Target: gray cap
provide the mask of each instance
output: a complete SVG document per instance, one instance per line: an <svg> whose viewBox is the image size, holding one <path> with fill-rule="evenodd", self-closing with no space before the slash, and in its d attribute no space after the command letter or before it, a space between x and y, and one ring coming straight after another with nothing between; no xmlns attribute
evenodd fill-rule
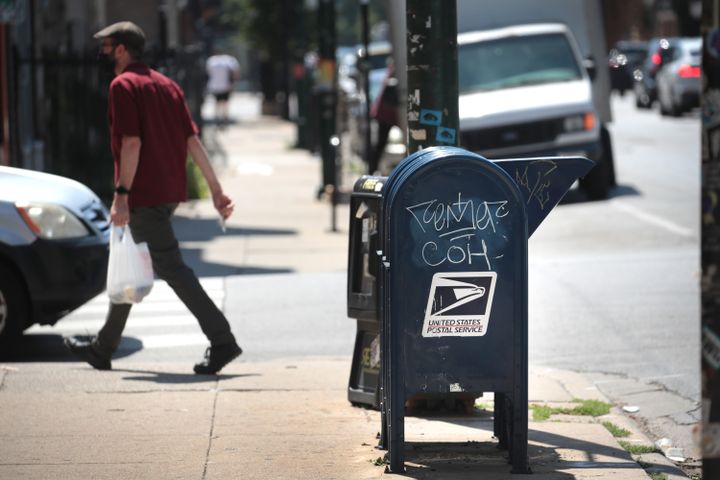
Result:
<svg viewBox="0 0 720 480"><path fill-rule="evenodd" d="M113 36L132 43L141 48L143 48L145 43L145 35L142 29L134 23L129 21L124 21L115 23L106 27L94 34L94 38L99 39Z"/></svg>

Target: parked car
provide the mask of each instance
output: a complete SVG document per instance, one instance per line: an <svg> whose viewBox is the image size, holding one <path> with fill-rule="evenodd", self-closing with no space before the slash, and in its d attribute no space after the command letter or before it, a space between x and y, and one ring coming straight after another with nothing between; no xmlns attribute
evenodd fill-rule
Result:
<svg viewBox="0 0 720 480"><path fill-rule="evenodd" d="M676 38L653 38L648 43L647 53L645 59L640 67L634 71L634 85L635 101L637 108L646 109L650 109L657 98L657 92L656 75L663 65L669 60L670 56L669 48Z"/></svg>
<svg viewBox="0 0 720 480"><path fill-rule="evenodd" d="M656 74L657 94L661 114L677 116L699 105L701 85L700 76L702 42L700 38L681 38L672 44L669 50L669 57L666 63Z"/></svg>
<svg viewBox="0 0 720 480"><path fill-rule="evenodd" d="M616 90L622 95L628 90L632 90L634 83L634 71L638 69L641 65L646 56L647 48L647 42L637 41L619 41L609 53L608 62L608 66L610 74L611 89Z"/></svg>
<svg viewBox="0 0 720 480"><path fill-rule="evenodd" d="M7 345L33 323L53 324L62 316L83 304L105 289L110 225L108 211L98 197L89 189L80 183L64 177L16 168L0 166L0 344Z"/></svg>

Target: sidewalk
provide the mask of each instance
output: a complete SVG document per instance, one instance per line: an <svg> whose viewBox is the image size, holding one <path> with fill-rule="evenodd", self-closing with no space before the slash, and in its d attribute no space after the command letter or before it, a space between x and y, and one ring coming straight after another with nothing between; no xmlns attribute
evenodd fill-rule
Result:
<svg viewBox="0 0 720 480"><path fill-rule="evenodd" d="M238 333L246 354L215 377L193 376L185 364L136 362L131 355L114 364L114 371L98 372L81 363L0 363L0 479L341 479L513 479L506 457L492 437L492 395L478 399L481 405L472 416L448 413L406 417L407 473L403 475L384 474L383 452L374 448L381 421L377 411L350 406L346 392L352 351L339 355L322 345L350 343L354 322L336 313L344 311L344 295L328 295L309 312L284 298L270 286L276 277L282 287L293 284L295 297L315 298L317 284L309 280L326 271L343 286L347 257L347 206L337 208L338 232L330 232L330 205L315 198L320 176L320 161L306 152L290 148L294 139L294 126L273 118L258 117L253 98L236 94L230 110L240 121L220 132L207 132L207 142L214 152L225 190L237 201L237 209L222 235L210 202L200 201L181 206L176 225L189 261L201 276L224 277L225 307L243 318ZM530 463L535 479L648 479L648 474L599 422L608 421L631 432L624 440L634 445L652 445L631 421L614 407L609 415L597 418L556 414L546 421L530 421ZM573 399L606 399L587 378L576 373L530 365L529 403L560 407L572 406ZM312 318L327 328L308 332L296 325L297 342L313 341L313 355L263 355L279 334L275 329ZM677 472L661 454L649 454L640 460L671 480ZM246 304L247 296L260 291L266 299L261 312ZM253 335L244 335L253 322Z"/></svg>

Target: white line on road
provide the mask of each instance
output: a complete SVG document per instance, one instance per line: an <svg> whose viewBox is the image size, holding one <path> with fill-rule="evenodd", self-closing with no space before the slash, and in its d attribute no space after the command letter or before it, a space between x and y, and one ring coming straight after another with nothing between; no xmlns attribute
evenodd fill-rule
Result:
<svg viewBox="0 0 720 480"><path fill-rule="evenodd" d="M143 349L160 348L169 348L181 346L210 345L208 340L202 333L194 333L192 334L171 334L149 335L145 335L137 337L142 343Z"/></svg>
<svg viewBox="0 0 720 480"><path fill-rule="evenodd" d="M177 298L175 300L161 301L145 301L132 307L131 316L135 315L160 312L163 313L177 312L179 314L188 314L189 312L186 306ZM109 308L109 303L104 302L100 303L93 302L85 305L76 310L70 314L73 318L78 317L96 316L104 318ZM222 299L212 299L217 306L222 308Z"/></svg>
<svg viewBox="0 0 720 480"><path fill-rule="evenodd" d="M636 208L629 205L614 200L610 202L612 206L641 220L651 224L665 229L673 233L686 237L693 237L694 235L692 230L677 224L671 221Z"/></svg>
<svg viewBox="0 0 720 480"><path fill-rule="evenodd" d="M178 326L197 325L197 321L191 314L163 316L144 316L134 317L131 312L127 325L127 329L136 328L171 327ZM28 330L29 333L38 332L45 329L58 332L73 332L89 330L94 332L100 329L104 323L104 318L89 320L82 320L76 319L60 320L55 326L34 326Z"/></svg>

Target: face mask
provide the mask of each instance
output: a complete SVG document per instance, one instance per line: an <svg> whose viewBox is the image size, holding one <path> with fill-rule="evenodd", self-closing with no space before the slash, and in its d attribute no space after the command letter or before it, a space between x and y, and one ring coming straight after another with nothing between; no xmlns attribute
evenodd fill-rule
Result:
<svg viewBox="0 0 720 480"><path fill-rule="evenodd" d="M100 52L98 55L98 63L101 70L105 72L110 74L114 74L115 66L114 51L114 47L111 52L106 54L107 53Z"/></svg>

